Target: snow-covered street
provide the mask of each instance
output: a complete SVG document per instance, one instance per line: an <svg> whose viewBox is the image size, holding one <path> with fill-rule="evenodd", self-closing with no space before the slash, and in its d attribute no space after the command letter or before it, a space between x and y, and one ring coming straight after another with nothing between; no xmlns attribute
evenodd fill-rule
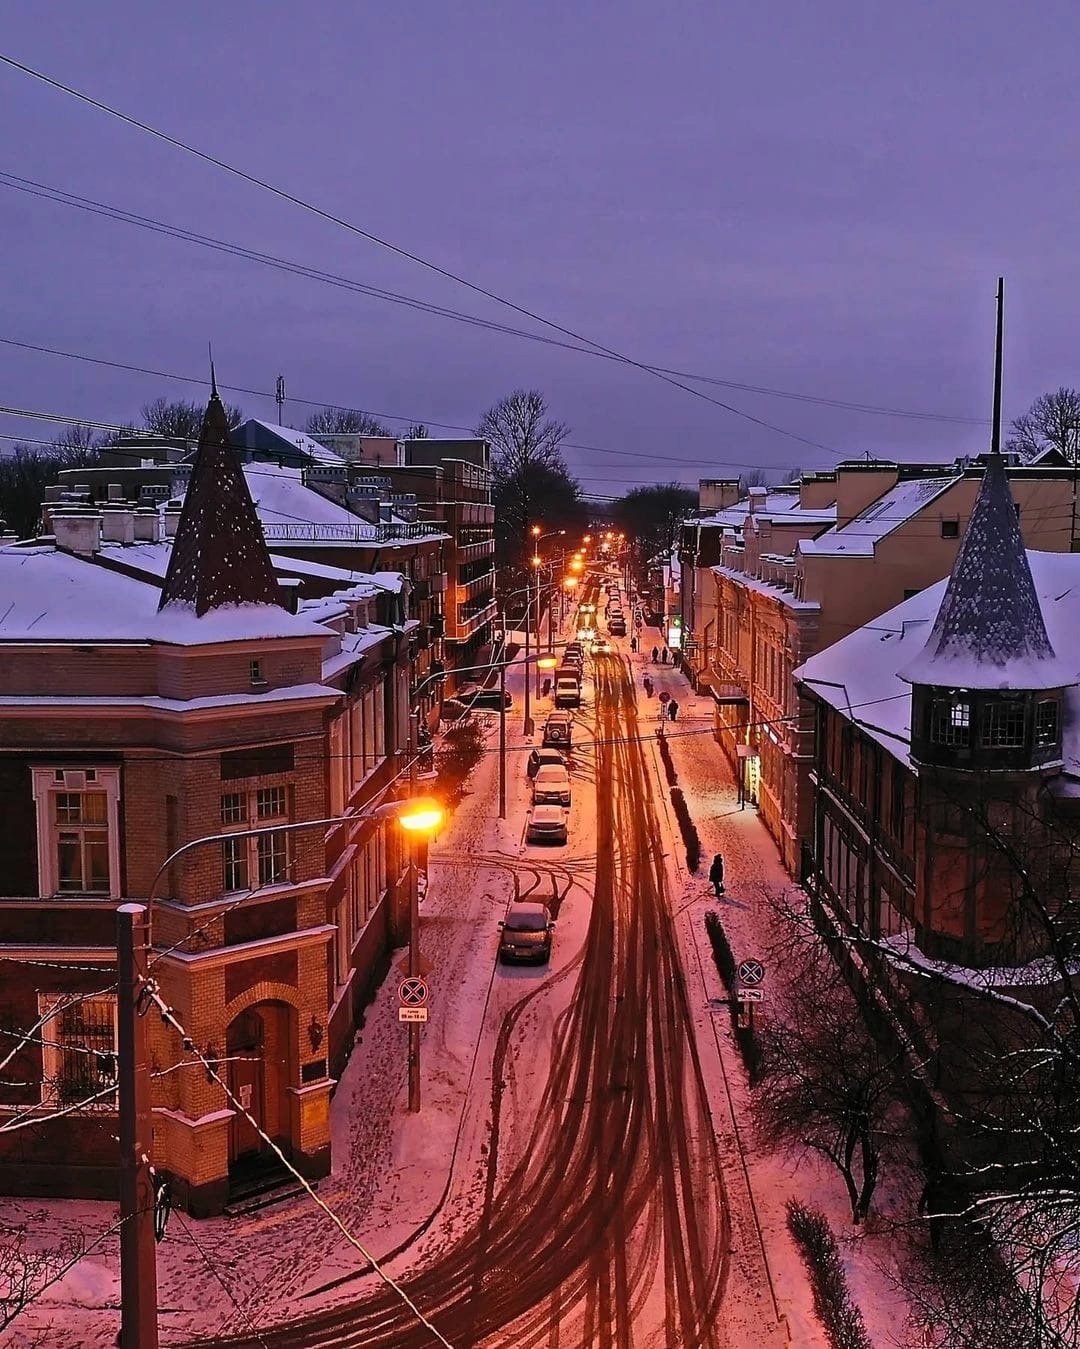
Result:
<svg viewBox="0 0 1080 1349"><path fill-rule="evenodd" d="M437 1325L468 1326L462 1311L482 1291L495 1321L478 1320L463 1343L533 1344L548 1324L561 1325L562 1343L592 1345L622 1324L633 1345L822 1345L805 1274L785 1227L784 1203L807 1190L842 1228L843 1194L815 1164L764 1154L754 1146L744 1079L701 919L713 898L702 873L690 876L660 768L654 733L657 703L640 693L643 670L678 697L683 710L668 742L706 853L722 850L729 870L722 920L741 955L759 954L768 937L768 897L791 885L754 810L741 810L711 729L709 700L692 696L678 672L623 649L593 661L573 754L569 845L552 849L523 842L529 791L521 719L522 674L510 673L514 705L507 717L508 819L498 820L498 716L485 713L488 748L461 806L432 847L420 947L430 967L430 1019L422 1034L422 1111L407 1113L406 1028L397 1021L397 958L369 1008L333 1104L334 1170L317 1191L342 1228L303 1195L245 1217L195 1221L175 1214L158 1252L162 1343L225 1335L263 1341L255 1329L316 1315L323 1326L273 1343L338 1343L335 1315L370 1303L392 1306L367 1257L404 1285ZM113 1343L119 1321L115 1242L89 1254L22 1317L9 1344ZM550 967L508 967L495 962L500 917L516 898L541 899L558 923ZM115 1218L109 1204L4 1201L3 1218L100 1231ZM851 1258L855 1288L881 1344L902 1317L872 1259ZM507 1266L532 1246L547 1277ZM357 1343L413 1344L412 1335L392 1331ZM602 987L602 952L614 987ZM548 1290L535 1306L531 1283Z"/></svg>

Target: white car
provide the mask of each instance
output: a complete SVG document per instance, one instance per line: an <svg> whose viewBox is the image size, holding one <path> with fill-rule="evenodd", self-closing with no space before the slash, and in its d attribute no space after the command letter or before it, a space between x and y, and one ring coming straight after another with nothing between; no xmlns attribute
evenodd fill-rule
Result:
<svg viewBox="0 0 1080 1349"><path fill-rule="evenodd" d="M561 805L541 804L533 806L529 813L526 828L526 842L531 843L553 843L566 844L568 840L567 815Z"/></svg>
<svg viewBox="0 0 1080 1349"><path fill-rule="evenodd" d="M533 805L556 805L568 807L571 805L571 784L569 774L565 767L554 765L546 765L539 768L533 782Z"/></svg>

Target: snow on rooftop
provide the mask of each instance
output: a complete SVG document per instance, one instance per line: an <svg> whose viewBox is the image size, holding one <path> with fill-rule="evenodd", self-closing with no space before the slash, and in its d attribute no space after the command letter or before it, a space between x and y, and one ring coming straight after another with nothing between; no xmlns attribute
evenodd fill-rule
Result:
<svg viewBox="0 0 1080 1349"><path fill-rule="evenodd" d="M221 641L323 635L325 631L309 620L292 614L275 605L227 605L197 617L191 604L170 603L159 614L160 585L124 575L85 559L50 548L0 549L0 640L24 642L53 641L77 642L150 641L182 645L196 645Z"/></svg>
<svg viewBox="0 0 1080 1349"><path fill-rule="evenodd" d="M263 526L308 524L315 525L345 525L358 537L376 538L375 527L347 509L304 484L301 469L262 462L244 464L244 474Z"/></svg>
<svg viewBox="0 0 1080 1349"><path fill-rule="evenodd" d="M907 762L910 737L911 684L901 676L923 650L942 603L948 581L943 579L817 654L794 672L819 699L859 720L862 727L895 757ZM1062 684L1080 684L1080 554L1028 552L1027 557L1049 638L1057 654ZM1080 772L1080 687L1071 687L1065 696L1064 751L1066 766ZM1044 662L1034 661L1030 669L1012 663L1004 681L993 686L1019 689L1048 687L1042 682ZM988 687L986 666L974 662L971 670L955 664L955 687Z"/></svg>
<svg viewBox="0 0 1080 1349"><path fill-rule="evenodd" d="M877 542L909 520L960 479L960 475L952 474L947 476L911 479L897 483L894 487L872 502L842 527L835 527L813 540L806 541L800 545L803 552L824 555L852 554L859 555L873 555Z"/></svg>
<svg viewBox="0 0 1080 1349"><path fill-rule="evenodd" d="M265 437L275 438L284 442L301 454L309 458L312 462L328 465L343 465L347 462L343 457L306 434L293 428L281 426L266 422L258 418L251 418L244 424L252 423L260 429Z"/></svg>

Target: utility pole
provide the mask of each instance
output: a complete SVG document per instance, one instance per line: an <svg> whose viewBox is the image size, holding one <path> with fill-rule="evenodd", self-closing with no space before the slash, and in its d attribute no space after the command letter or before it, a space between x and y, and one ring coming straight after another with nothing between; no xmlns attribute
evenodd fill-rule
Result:
<svg viewBox="0 0 1080 1349"><path fill-rule="evenodd" d="M531 682L529 665L530 659L531 631L531 585L527 584L525 588L525 648L524 713L523 733L527 736L531 736L534 729L531 716L530 704Z"/></svg>
<svg viewBox="0 0 1080 1349"><path fill-rule="evenodd" d="M283 406L286 400L286 389L284 375L278 375L276 383L276 389L275 398L277 406L278 420L278 426L282 425Z"/></svg>
<svg viewBox="0 0 1080 1349"><path fill-rule="evenodd" d="M417 845L410 834L408 838L409 859L408 872L409 914L409 975L414 978L421 977L419 942L419 898L416 853ZM410 1021L408 1031L409 1113L417 1113L421 1110L420 1091L420 1023ZM412 709L408 723L408 735L409 797L415 799L417 783L416 752L418 740L420 709Z"/></svg>
<svg viewBox="0 0 1080 1349"><path fill-rule="evenodd" d="M507 755L506 732L506 654L504 641L500 658L500 679L499 683L500 695L499 758L499 819L505 819L507 807L506 790L506 759Z"/></svg>
<svg viewBox="0 0 1080 1349"><path fill-rule="evenodd" d="M155 1195L151 1180L149 1156L152 1144L152 1126L146 1020L137 1013L137 1003L146 979L148 940L147 907L140 904L122 904L117 910L118 998L118 1077L120 1160L120 1219L121 1326L118 1349L158 1349L155 1226Z"/></svg>

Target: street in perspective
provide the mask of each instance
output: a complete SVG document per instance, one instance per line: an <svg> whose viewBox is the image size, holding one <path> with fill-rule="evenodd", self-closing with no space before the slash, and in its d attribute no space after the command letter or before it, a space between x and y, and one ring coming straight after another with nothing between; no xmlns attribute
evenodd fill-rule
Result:
<svg viewBox="0 0 1080 1349"><path fill-rule="evenodd" d="M14 5L0 43L9 155L0 175L7 274L0 423L0 1349L1080 1349L1080 907L1072 891L1080 852L1080 408L1069 221L1076 15L849 14L618 6L141 6Z"/></svg>

